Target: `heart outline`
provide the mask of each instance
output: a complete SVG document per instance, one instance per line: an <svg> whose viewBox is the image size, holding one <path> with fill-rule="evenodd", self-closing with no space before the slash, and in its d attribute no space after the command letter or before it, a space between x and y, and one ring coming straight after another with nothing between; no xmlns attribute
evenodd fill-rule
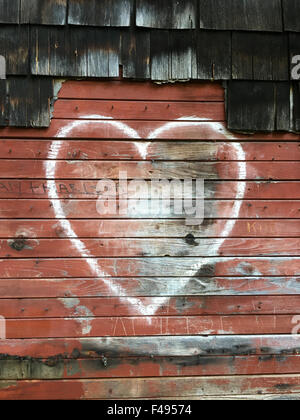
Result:
<svg viewBox="0 0 300 420"><path fill-rule="evenodd" d="M78 237L76 233L73 229L69 220L66 216L55 188L56 160L64 140L56 140L52 142L45 164L45 168L48 192L48 197L51 202L55 217L60 225L68 235L68 238L80 254L85 260L97 278L101 278L115 297L126 296L121 286L113 285L111 281L107 280L110 276L99 267L97 260L89 251ZM223 240L215 247L214 252L217 254L219 250L232 231L238 218L243 198L245 197L246 183L240 181L246 179L247 167L245 153L240 143L233 143L237 159L238 171L237 192L233 209L233 216L226 223L224 228L225 234L222 236ZM142 139L137 131L120 121L115 121L111 116L93 115L82 116L82 120L76 120L59 129L55 137L61 139L67 138L73 130L82 125L97 124L107 124L113 126L127 135L129 139ZM168 302L169 296L162 301L160 297L158 302L146 307L139 298L126 297L130 305L139 311L141 315L146 317L148 324L151 324L151 319L160 307ZM187 117L182 117L171 122L167 122L162 126L154 130L148 135L147 140L154 141L161 133L178 126L179 122L182 126L203 125L203 121L199 123L199 119L192 116ZM91 330L91 326L92 314L90 310L80 305L78 298L74 305L83 317L79 321L82 326L82 335L88 335ZM135 145L144 161L147 157L147 148L150 142L143 144L136 142ZM216 131L223 132L228 141L236 138L225 130L220 123L214 121L213 125ZM187 276L191 277L200 270L204 263L204 258L201 258L199 262L192 266ZM180 285L178 289L184 288L189 281L188 279L184 285Z"/></svg>

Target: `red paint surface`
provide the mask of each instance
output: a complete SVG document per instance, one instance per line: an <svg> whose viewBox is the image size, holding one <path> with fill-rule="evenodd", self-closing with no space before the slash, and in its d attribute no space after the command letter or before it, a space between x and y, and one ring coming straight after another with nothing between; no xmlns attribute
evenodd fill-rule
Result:
<svg viewBox="0 0 300 420"><path fill-rule="evenodd" d="M17 382L0 377L0 398L41 399L194 397L216 395L299 393L299 361L297 336L289 357L277 356L291 348L290 335L299 312L300 158L299 136L287 133L244 135L225 132L223 88L217 84L182 84L159 86L143 83L107 82L72 82L64 83L54 110L54 118L49 129L0 129L0 259L0 315L7 317L7 340L0 340L0 373L9 368L7 355L25 357L25 362L59 356L60 366L47 366L49 376L42 370ZM96 210L97 180L105 177L118 178L119 169L128 171L129 177L156 178L178 178L204 176L207 180L206 198L210 200L208 219L202 226L186 227L183 219L175 219L170 216L148 219L137 212L129 218L112 215L99 216ZM103 356L95 351L95 343L81 340L103 337L147 337L149 344L159 336L192 338L201 335L250 336L251 355L235 355L221 352L207 359L195 360L181 348L174 360L169 358L167 348L165 357L135 356L133 344L127 346L128 354L120 353L118 345L111 343L107 369L103 367ZM55 169L55 188L71 227L89 254L90 260L82 254L56 218L53 203L49 197L45 169L55 134L74 121L81 121L81 125L69 132L67 139L62 139ZM223 237L233 213L238 186L239 164L234 147L235 142L240 142L246 160L245 193L243 202L228 237ZM117 126L96 119L95 114L104 115L136 131L138 138L131 138ZM160 132L149 145L144 160L136 144L149 143L149 135L172 121L172 125ZM91 260L104 272L98 277L91 266ZM13 366L15 379L19 379L20 367ZM273 346L271 357L265 357L271 341ZM212 240L221 240L221 244L217 249ZM197 264L202 270L195 272Z"/></svg>

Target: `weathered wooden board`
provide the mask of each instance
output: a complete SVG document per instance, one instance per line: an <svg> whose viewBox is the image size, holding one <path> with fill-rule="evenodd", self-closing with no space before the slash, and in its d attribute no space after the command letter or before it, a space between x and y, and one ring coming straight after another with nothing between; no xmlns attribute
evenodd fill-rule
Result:
<svg viewBox="0 0 300 420"><path fill-rule="evenodd" d="M151 316L153 305L159 305L156 316L181 316L216 315L272 315L275 313L279 315L294 313L295 308L299 307L300 300L299 296L283 296L236 296L174 297L168 299L166 304L166 297L142 297L138 300L145 306L145 315ZM0 303L0 312L6 319L11 318L77 318L83 315L83 308L95 317L106 317L111 316L115 317L131 316L139 313L138 303L129 308L128 303L128 298L124 297L112 298L95 297L93 298L61 298L57 299L51 298L36 299L38 298L9 299L1 298Z"/></svg>
<svg viewBox="0 0 300 420"><path fill-rule="evenodd" d="M131 399L133 398L142 399L146 397L154 399L158 397L183 397L222 396L226 395L235 396L259 395L270 394L284 395L293 394L299 395L300 375L292 375L231 376L209 377L161 378L109 379L105 380L89 379L85 380L47 381L12 381L6 380L0 382L0 398L5 399L100 399L110 399L115 400L121 398Z"/></svg>
<svg viewBox="0 0 300 420"><path fill-rule="evenodd" d="M92 278L100 272L103 277L130 277L135 276L144 277L171 276L179 277L184 276L197 279L209 276L300 276L299 258L293 257L211 257L193 258L189 257L181 258L160 257L154 258L92 258L88 252L88 257L84 258L54 259L19 259L12 261L8 259L0 259L0 278L55 278L88 277ZM104 285L109 289L114 284L109 281Z"/></svg>
<svg viewBox="0 0 300 420"><path fill-rule="evenodd" d="M53 116L55 118L86 119L90 114L92 119L97 119L97 115L106 116L115 120L140 120L163 120L167 121L179 119L187 122L192 114L194 120L225 121L225 111L223 102L173 102L169 105L167 102L151 101L113 101L95 100L91 101L87 100L76 101L63 99L56 101Z"/></svg>
<svg viewBox="0 0 300 420"><path fill-rule="evenodd" d="M132 160L141 160L141 154L139 148L143 149L147 147L147 156L143 156L142 160L161 161L187 160L190 161L200 160L211 161L235 161L239 158L233 151L236 143L232 142L202 142L198 141L190 142L155 141L151 142L138 141L114 140L107 141L103 140L99 141L95 140L64 140L57 154L57 160ZM244 153L246 161L300 161L300 142L270 142L244 141L240 143ZM53 146L52 141L46 140L28 140L17 139L13 140L0 140L0 159L28 159L43 160L48 158Z"/></svg>
<svg viewBox="0 0 300 420"><path fill-rule="evenodd" d="M101 337L72 339L68 338L60 339L16 339L0 341L0 360L7 359L8 354L11 358L18 357L25 359L48 359L53 360L61 358L68 359L98 359L103 357L110 358L148 357L152 355L156 357L196 357L219 356L275 355L279 356L290 355L298 355L300 351L299 345L300 335L275 335L205 336L193 336L131 337L105 338Z"/></svg>
<svg viewBox="0 0 300 420"><path fill-rule="evenodd" d="M95 99L116 100L120 99L131 100L143 100L170 101L168 102L177 101L224 101L224 90L221 83L210 83L206 82L177 84L173 85L158 85L148 82L131 82L128 84L121 81L103 81L101 84L90 81L82 81L79 83L75 81L70 81L63 84L59 93L60 99Z"/></svg>
<svg viewBox="0 0 300 420"><path fill-rule="evenodd" d="M90 337L114 337L156 335L163 336L167 335L171 336L182 335L205 335L268 334L290 334L294 326L293 320L296 316L300 316L296 314L292 315L263 315L201 316L145 317L141 316L137 317L91 317L65 318L25 319L10 319L6 320L6 339L32 338L44 338L79 337L83 336Z"/></svg>
<svg viewBox="0 0 300 420"><path fill-rule="evenodd" d="M60 217L72 219L86 219L88 214L91 219L128 219L132 218L139 219L181 219L186 216L186 212L174 210L173 203L166 200L157 200L157 204L145 199L124 201L126 200L117 201L117 207L109 205L108 210L103 210L100 200L70 200L66 199L61 202L60 207ZM229 200L213 200L206 203L204 210L204 215L205 219L226 218L233 219L242 218L246 219L261 218L271 219L278 218L284 219L288 218L299 219L300 215L299 204L298 200L245 200L241 205L238 216L234 210L240 203L239 201ZM47 219L55 217L57 211L54 207L52 200L38 199L4 199L0 201L0 218L7 219L12 218ZM122 210L122 214L118 210L118 205ZM199 225L198 221L195 225Z"/></svg>
<svg viewBox="0 0 300 420"><path fill-rule="evenodd" d="M269 277L263 276L257 277L249 275L242 277L200 277L138 277L118 278L114 277L108 278L75 278L69 279L65 277L58 279L37 278L31 279L0 279L0 287L1 295L6 298L37 298L52 297L62 298L75 296L79 298L86 297L110 297L115 294L114 290L118 289L118 296L128 298L128 302L135 308L137 303L129 297L153 297L188 296L253 296L258 295L262 296L294 295L300 294L299 277L295 276Z"/></svg>
<svg viewBox="0 0 300 420"><path fill-rule="evenodd" d="M246 165L245 171L241 174L240 165L229 162L188 162L184 161L172 162L163 162L159 161L155 162L113 161L78 161L80 160L56 161L53 160L55 177L59 179L119 179L120 172L127 173L127 179L199 179L216 180L220 179L227 180L298 180L300 176L300 165L298 161L282 162L251 162ZM47 170L47 162L35 160L20 160L7 159L1 161L2 172L5 178L44 178Z"/></svg>
<svg viewBox="0 0 300 420"><path fill-rule="evenodd" d="M143 238L147 237L172 238L186 238L187 241L193 242L193 238L225 237L254 238L300 238L300 221L297 219L293 220L285 219L259 219L236 220L235 225L230 234L224 231L224 220L212 219L206 219L200 226L186 226L185 219L179 220L157 219L156 220L146 219L135 220L131 219L123 220L111 220L107 219L97 220L72 220L72 225L74 230L79 238ZM55 220L47 220L43 219L31 220L19 219L15 220L11 219L2 219L0 225L0 238L69 238L69 233Z"/></svg>
<svg viewBox="0 0 300 420"><path fill-rule="evenodd" d="M191 235L187 235L185 238L179 239L168 238L164 239L157 238L153 239L104 239L71 239L33 239L19 238L0 240L0 258L66 258L81 257L82 253L80 244L84 241L84 245L94 257L163 257L167 255L171 257L184 256L195 257L232 256L300 256L300 238L279 239L275 238L267 239L263 238L239 239L217 239L196 239Z"/></svg>
<svg viewBox="0 0 300 420"><path fill-rule="evenodd" d="M118 358L108 359L104 357L97 360L65 360L61 359L56 361L46 360L0 360L0 380L32 380L45 379L49 380L66 379L104 378L141 377L161 377L238 375L289 374L299 373L299 355L291 356L271 356L221 356L164 358L132 358L124 359Z"/></svg>
<svg viewBox="0 0 300 420"><path fill-rule="evenodd" d="M49 188L49 181L36 179L31 180L9 179L0 179L0 198L43 198L48 199L50 192L55 193L58 198L65 199L96 199L102 196L103 191L98 184L98 180L80 180L68 179L55 180ZM212 181L205 181L204 188L204 199L235 199L237 194L237 188L239 184L246 191L244 199L300 199L300 185L298 181L247 181L243 182L231 181ZM128 198L148 198L147 192L154 191L157 198L175 198L184 197L181 191L182 184L176 188L168 188L166 183L160 182L145 181L145 189L141 191L136 190L135 184L129 184L128 193ZM185 198L199 198L195 191L195 184ZM117 179L115 183L116 192L121 194L120 189L120 183ZM111 193L110 198L115 198Z"/></svg>
<svg viewBox="0 0 300 420"><path fill-rule="evenodd" d="M115 125L113 121L107 120L82 120L74 125L71 120L54 119L48 129L41 130L31 129L30 128L25 131L19 128L3 128L0 133L0 138L46 138L61 137L59 138L104 139L124 139L128 140L128 138L139 140L214 140L243 140L249 141L249 135L229 132L226 128L224 122L215 122L175 121L170 124L162 121L126 121L120 125ZM255 134L250 137L254 140L277 141L294 141L299 142L299 136L292 133L282 133L275 132L267 134ZM134 130L129 134L128 128ZM234 83L241 83L236 81Z"/></svg>

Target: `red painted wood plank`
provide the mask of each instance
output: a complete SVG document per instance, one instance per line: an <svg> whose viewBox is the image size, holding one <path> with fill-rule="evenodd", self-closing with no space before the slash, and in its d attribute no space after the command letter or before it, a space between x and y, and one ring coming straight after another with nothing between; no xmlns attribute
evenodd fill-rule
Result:
<svg viewBox="0 0 300 420"><path fill-rule="evenodd" d="M246 184L240 183L245 191L245 199L300 199L300 182L296 181L246 181ZM40 180L34 179L30 180L10 179L0 179L0 198L49 198L49 187L46 180ZM62 198L78 199L87 198L97 199L100 195L101 189L97 188L98 180L63 180L56 180L51 186L57 197ZM205 199L235 199L237 192L237 181L206 181L204 191ZM133 188L128 190L128 198L136 198L140 196L145 197L138 193ZM154 188L162 197L168 198L162 186ZM178 197L178 193L172 188L168 192L170 198ZM151 181L147 181L147 188L151 192ZM116 180L116 190L119 191L119 182ZM195 191L188 197L195 198Z"/></svg>
<svg viewBox="0 0 300 420"><path fill-rule="evenodd" d="M87 99L106 99L146 100L195 101L224 100L224 90L220 83L209 83L205 82L201 83L175 84L158 85L150 82L128 82L120 81L110 82L76 81L69 81L63 84L59 94L59 98Z"/></svg>
<svg viewBox="0 0 300 420"><path fill-rule="evenodd" d="M242 277L209 277L197 279L193 278L191 282L189 277L165 277L146 278L142 277L116 278L114 277L110 279L111 285L118 289L118 295L127 299L132 306L132 301L128 296L134 297L155 296L165 297L176 296L186 296L186 287L188 284L188 294L192 296L245 296L262 295L266 296L285 295L291 296L300 294L299 277L264 277ZM114 294L111 289L107 286L108 280L104 278L73 278L49 279L45 278L37 279L14 279L11 278L7 279L0 279L0 288L1 296L5 298L39 298L48 297L57 298L75 297L79 298L100 296L109 297Z"/></svg>
<svg viewBox="0 0 300 420"><path fill-rule="evenodd" d="M111 337L81 338L73 339L68 338L58 339L20 339L0 340L0 360L6 360L10 357L26 359L32 358L37 359L85 359L98 359L104 356L108 359L114 358L145 357L149 358L149 354L155 357L184 357L231 356L240 356L259 355L263 356L274 355L280 356L287 355L299 355L300 335L290 335L264 335L216 336L197 336L127 337L115 338Z"/></svg>
<svg viewBox="0 0 300 420"><path fill-rule="evenodd" d="M124 317L78 318L72 319L72 318L21 319L10 319L6 320L6 339L34 338L46 338L79 337L83 336L90 337L115 337L138 336L146 336L157 335L161 336L188 335L194 335L198 334L202 335L269 334L287 334L292 333L294 326L293 320L297 313L290 315L244 315L222 316L188 316L160 317L156 316L150 317Z"/></svg>
<svg viewBox="0 0 300 420"><path fill-rule="evenodd" d="M108 399L115 400L120 398L133 399L168 397L183 397L198 396L198 398L210 396L231 396L254 395L259 393L262 399L263 394L292 395L300 391L300 375L246 375L242 376L200 377L155 378L105 379L50 381L0 381L0 399L60 399Z"/></svg>
<svg viewBox="0 0 300 420"><path fill-rule="evenodd" d="M209 296L193 297L189 296L183 297L169 298L166 303L165 297L142 297L138 300L149 310L145 315L151 316L153 305L159 305L155 315L159 316L224 315L273 315L292 314L300 305L300 296L286 296ZM85 308L96 317L119 316L117 317L139 315L139 305L130 304L128 298L104 298L94 297L92 298L68 298L56 299L52 298L36 299L0 299L0 314L6 318L76 318L83 315L80 308Z"/></svg>
<svg viewBox="0 0 300 420"><path fill-rule="evenodd" d="M147 153L146 160L192 160L207 160L211 161L220 160L236 160L238 156L233 152L235 143L229 142L218 142L218 143L194 141L190 142L155 141L150 143L141 141L136 142L111 140L107 141L103 140L64 140L57 155L57 159L76 160L102 160L106 159L111 160L141 160L141 155L138 146L147 147ZM291 161L300 160L300 148L298 142L266 142L244 141L241 144L247 161ZM0 140L0 158L19 159L47 159L54 140L31 140L15 139L13 140Z"/></svg>
<svg viewBox="0 0 300 420"><path fill-rule="evenodd" d="M112 120L81 120L76 122L68 120L54 119L51 123L50 127L46 129L41 129L29 128L25 129L19 128L6 128L0 129L0 138L25 138L29 139L38 138L52 138L57 136L61 138L96 139L132 139L179 140L238 140L249 141L249 135L228 132L223 122L198 122L190 121L188 122L180 121L169 123L162 121L125 121L121 124ZM292 141L299 142L299 136L292 133L270 133L268 134L256 134L251 136L251 140L276 141Z"/></svg>
<svg viewBox="0 0 300 420"><path fill-rule="evenodd" d="M256 180L298 180L300 177L300 166L299 162L250 162L246 164L246 172L241 179L239 165L231 162L221 162L217 163L207 162L199 162L195 163L187 162L130 162L118 161L114 162L108 161L80 161L56 161L54 169L51 172L55 178L74 179L95 179L99 180L104 178L113 179L119 179L120 172L126 172L128 179L136 178L139 179L173 179L202 178L208 180L216 180L220 179L227 180L243 179ZM47 165L47 161L23 160L1 160L1 173L3 178L45 178L50 164Z"/></svg>
<svg viewBox="0 0 300 420"><path fill-rule="evenodd" d="M127 214L115 214L114 210L106 214L97 212L97 204L96 200L65 200L60 203L66 217L70 219L106 219L121 218L126 219L130 218L143 219L147 218L160 219L182 219L182 215L174 215L174 212L168 203L163 201L158 203L158 207L151 207L151 203L146 200L128 202ZM239 218L245 218L249 219L258 218L282 218L286 219L291 218L300 218L299 201L295 200L265 200L245 200L241 206L239 214ZM37 218L55 218L55 211L50 200L41 200L5 199L0 201L0 218L19 218L21 219L28 218L32 219ZM231 218L235 215L233 209L236 202L231 200L216 200L212 202L207 201L205 208L205 218ZM162 210L161 204L164 206Z"/></svg>
<svg viewBox="0 0 300 420"><path fill-rule="evenodd" d="M286 374L294 374L299 373L299 362L300 356L268 356L223 356L163 358L140 358L136 357L130 358L99 358L99 360L82 359L72 360L64 360L60 359L53 363L49 360L0 360L0 380L11 379L17 380L32 379L36 380L43 379L52 380L63 379L108 378L143 377L165 377L196 376L241 375Z"/></svg>
<svg viewBox="0 0 300 420"><path fill-rule="evenodd" d="M110 295L115 295L114 288L109 278L113 276L120 277L148 276L153 277L162 276L169 277L190 277L225 276L300 276L299 258L295 257L227 257L204 257L200 259L196 257L174 258L165 257L163 258L118 258L44 259L38 258L34 259L0 260L0 278L69 278L108 277L107 281L104 286L110 291Z"/></svg>
<svg viewBox="0 0 300 420"><path fill-rule="evenodd" d="M75 100L66 100L62 99L55 102L53 117L63 119L99 119L98 115L119 120L161 120L170 121L178 119L187 120L192 115L195 120L225 121L225 107L223 102L167 102L123 101Z"/></svg>
<svg viewBox="0 0 300 420"><path fill-rule="evenodd" d="M74 230L79 238L126 238L177 237L184 238L188 235L193 235L195 239L205 237L224 237L261 238L300 237L300 221L287 219L283 220L278 219L270 220L260 219L236 220L235 225L229 236L224 231L224 220L205 220L203 224L199 226L186 226L184 220L173 220L163 219L151 220L147 219L135 220L93 220L72 220L72 226ZM69 233L60 226L59 222L54 220L26 220L2 219L0 225L0 238L69 238Z"/></svg>
<svg viewBox="0 0 300 420"><path fill-rule="evenodd" d="M300 238L276 239L259 238L251 239L225 239L205 239L197 240L165 238L147 239L80 239L71 239L36 239L14 238L16 239L0 240L0 258L61 258L82 257L82 250L81 243L95 257L163 257L167 255L171 257L181 256L210 257L222 255L223 256L300 256Z"/></svg>

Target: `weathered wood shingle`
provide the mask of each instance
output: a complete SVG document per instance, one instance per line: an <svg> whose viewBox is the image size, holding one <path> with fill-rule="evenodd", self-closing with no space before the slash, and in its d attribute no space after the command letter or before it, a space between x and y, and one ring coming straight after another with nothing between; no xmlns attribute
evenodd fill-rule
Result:
<svg viewBox="0 0 300 420"><path fill-rule="evenodd" d="M82 78L103 78L118 77L121 64L124 78L165 82L196 80L233 80L246 82L241 84L228 83L228 110L232 128L243 129L290 129L298 126L296 108L291 112L291 98L284 82L290 83L292 57L300 55L299 0L0 0L0 54L6 58L7 76L28 76L34 85L35 76L39 85L39 77ZM239 109L235 102L239 89L243 101L250 101ZM23 115L16 121L25 121L24 115L28 115L25 97ZM258 112L252 112L251 106L257 102ZM19 93L20 98L27 93L21 89ZM265 86L264 81L275 82ZM15 112L21 112L21 103ZM0 123L4 123L8 118L3 118ZM11 124L16 122L11 116ZM274 101L269 100L273 94ZM261 107L265 100L265 108ZM295 99L297 94L294 87Z"/></svg>
<svg viewBox="0 0 300 420"><path fill-rule="evenodd" d="M136 25L141 27L167 29L191 29L196 27L196 22L197 0L188 0L184 1L172 0L162 0L158 1L148 0L137 0L136 17Z"/></svg>
<svg viewBox="0 0 300 420"><path fill-rule="evenodd" d="M108 26L125 27L130 26L133 7L133 0L69 0L69 8L68 23L74 25Z"/></svg>
<svg viewBox="0 0 300 420"><path fill-rule="evenodd" d="M268 31L278 32L282 31L282 19L281 0L200 0L200 27L204 29L223 30Z"/></svg>
<svg viewBox="0 0 300 420"><path fill-rule="evenodd" d="M293 95L292 105L293 107L292 111L293 113L293 130L297 132L300 132L300 84L299 82L295 82L292 89Z"/></svg>
<svg viewBox="0 0 300 420"><path fill-rule="evenodd" d="M20 9L19 10L20 3L19 5L19 0L1 0L0 3L0 23L19 23L19 15Z"/></svg>
<svg viewBox="0 0 300 420"><path fill-rule="evenodd" d="M193 33L189 31L183 31L151 30L151 76L152 80L166 81L183 80L188 80L192 78L192 64L195 63L195 51L193 39Z"/></svg>
<svg viewBox="0 0 300 420"><path fill-rule="evenodd" d="M122 55L123 77L127 78L146 79L150 78L150 31L140 31L124 30L122 34Z"/></svg>
<svg viewBox="0 0 300 420"><path fill-rule="evenodd" d="M216 32L201 30L203 31L197 31L195 44L196 46L196 59L197 61L196 66L193 66L193 72L192 79L217 80L227 80L231 78L231 33L228 31L216 31Z"/></svg>
<svg viewBox="0 0 300 420"><path fill-rule="evenodd" d="M20 77L16 78L11 78L8 80L10 104L9 109L9 125L19 127L47 127L50 123L50 103L53 96L53 83L51 78L29 78Z"/></svg>
<svg viewBox="0 0 300 420"><path fill-rule="evenodd" d="M0 126L4 126L7 125L8 111L8 107L7 88L7 81L5 80L0 80Z"/></svg>
<svg viewBox="0 0 300 420"><path fill-rule="evenodd" d="M61 28L39 26L32 28L31 47L32 47L31 62L31 72L35 75L47 75L65 77L117 77L119 74L119 56L120 34L119 29L109 30L102 28L85 28L71 27L67 31Z"/></svg>
<svg viewBox="0 0 300 420"><path fill-rule="evenodd" d="M300 4L299 0L283 0L283 7L284 25L284 29L287 31L293 31L300 32Z"/></svg>
<svg viewBox="0 0 300 420"><path fill-rule="evenodd" d="M229 85L227 96L227 111L228 125L229 129L243 131L265 131L290 130L290 84L286 82L279 83L265 82L237 81L231 81Z"/></svg>
<svg viewBox="0 0 300 420"><path fill-rule="evenodd" d="M289 80L288 42L287 34L254 33L242 32L233 32L232 37L232 79L257 80L273 80L278 81L285 80Z"/></svg>
<svg viewBox="0 0 300 420"><path fill-rule="evenodd" d="M46 25L65 25L66 21L67 9L67 0L21 0L21 23L45 24Z"/></svg>
<svg viewBox="0 0 300 420"><path fill-rule="evenodd" d="M5 57L6 61L6 71L8 75L27 75L29 71L29 27L26 25L22 26L16 25L3 25L0 29L0 54Z"/></svg>

